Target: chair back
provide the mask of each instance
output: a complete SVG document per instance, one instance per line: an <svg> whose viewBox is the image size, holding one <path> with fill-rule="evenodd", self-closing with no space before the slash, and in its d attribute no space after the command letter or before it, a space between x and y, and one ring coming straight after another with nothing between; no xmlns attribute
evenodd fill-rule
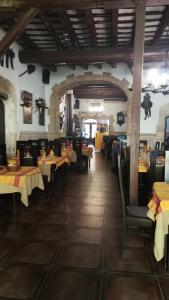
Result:
<svg viewBox="0 0 169 300"><path fill-rule="evenodd" d="M0 165L4 166L7 165L7 161L6 150L6 144L0 144Z"/></svg>
<svg viewBox="0 0 169 300"><path fill-rule="evenodd" d="M43 148L47 149L46 148L48 145L48 139L38 139L39 145L41 149Z"/></svg>
<svg viewBox="0 0 169 300"><path fill-rule="evenodd" d="M25 145L20 145L19 151L20 157L20 165L23 166L37 166L38 149L38 145L36 144L29 144Z"/></svg>
<svg viewBox="0 0 169 300"><path fill-rule="evenodd" d="M55 139L54 141L50 141L49 143L50 149L52 149L54 153L55 156L61 157L61 149L62 145L59 139Z"/></svg>
<svg viewBox="0 0 169 300"><path fill-rule="evenodd" d="M119 153L118 155L118 174L119 184L121 196L122 206L123 223L124 225L126 222L126 202L125 198L124 185L122 172L121 157Z"/></svg>
<svg viewBox="0 0 169 300"><path fill-rule="evenodd" d="M80 160L82 157L82 143L80 142L73 142L73 150L76 152L77 160Z"/></svg>

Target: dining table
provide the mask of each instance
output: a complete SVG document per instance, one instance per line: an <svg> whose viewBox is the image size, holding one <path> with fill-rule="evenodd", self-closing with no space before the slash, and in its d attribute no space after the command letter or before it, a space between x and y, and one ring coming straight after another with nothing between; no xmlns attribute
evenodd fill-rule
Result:
<svg viewBox="0 0 169 300"><path fill-rule="evenodd" d="M39 157L38 160L38 166L42 175L45 176L47 176L48 182L50 182L52 178L51 179L52 173L52 168L53 166L55 170L60 167L65 163L69 164L69 160L67 156L63 156L59 157L55 156L46 156L44 157Z"/></svg>
<svg viewBox="0 0 169 300"><path fill-rule="evenodd" d="M165 182L154 182L153 187L153 192L152 197L148 204L148 211L147 216L155 222L155 226L154 245L154 254L157 261L159 261L164 257L165 241L165 236L168 232L169 218L169 183Z"/></svg>
<svg viewBox="0 0 169 300"><path fill-rule="evenodd" d="M82 146L82 155L87 156L90 160L93 156L93 147L91 146L84 146L86 145Z"/></svg>
<svg viewBox="0 0 169 300"><path fill-rule="evenodd" d="M15 171L10 171L5 167L1 167L0 174L0 194L16 193L20 193L21 197L21 201L26 207L29 205L28 200L28 196L31 195L33 189L36 187L41 188L39 189L44 190L44 186L42 176L39 168L38 167L34 167L30 166L32 167L20 167L19 170Z"/></svg>

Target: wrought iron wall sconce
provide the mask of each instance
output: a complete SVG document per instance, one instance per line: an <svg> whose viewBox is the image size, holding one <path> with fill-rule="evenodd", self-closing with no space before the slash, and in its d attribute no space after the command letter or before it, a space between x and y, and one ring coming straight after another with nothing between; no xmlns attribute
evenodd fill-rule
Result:
<svg viewBox="0 0 169 300"><path fill-rule="evenodd" d="M120 127L121 126L125 123L125 116L123 112L118 112L117 115L117 123Z"/></svg>
<svg viewBox="0 0 169 300"><path fill-rule="evenodd" d="M39 98L35 100L35 108L36 108L34 112L39 111L39 125L40 125L44 126L45 124L45 109L49 109L48 108L46 105L46 101L44 99L40 98Z"/></svg>
<svg viewBox="0 0 169 300"><path fill-rule="evenodd" d="M36 107L35 113L38 109L41 113L43 111L41 110L48 109L47 105L46 107L46 101L44 99L40 98L39 98L35 100L35 109Z"/></svg>

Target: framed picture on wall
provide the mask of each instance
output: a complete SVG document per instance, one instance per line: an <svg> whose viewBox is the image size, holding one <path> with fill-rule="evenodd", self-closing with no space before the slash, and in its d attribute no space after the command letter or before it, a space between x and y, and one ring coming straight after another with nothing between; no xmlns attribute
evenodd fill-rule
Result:
<svg viewBox="0 0 169 300"><path fill-rule="evenodd" d="M160 150L160 141L156 141L155 148L155 150Z"/></svg>

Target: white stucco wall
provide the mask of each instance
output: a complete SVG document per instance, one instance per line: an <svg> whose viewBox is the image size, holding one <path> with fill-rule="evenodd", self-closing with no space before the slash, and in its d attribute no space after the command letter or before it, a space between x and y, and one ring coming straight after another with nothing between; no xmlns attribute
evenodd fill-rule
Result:
<svg viewBox="0 0 169 300"><path fill-rule="evenodd" d="M104 109L103 114L107 116L113 115L114 123L113 122L113 127L115 132L124 132L126 129L126 123L121 126L120 127L117 123L117 113L121 111L125 113L127 112L127 102L115 101L113 102L109 101L105 101L103 102L104 106ZM76 113L80 112L83 113L90 113L89 111L89 107L90 103L95 102L97 102L96 99L79 99L80 103L80 109L75 111L77 112ZM99 103L99 100L98 101ZM99 113L98 114L99 116Z"/></svg>
<svg viewBox="0 0 169 300"><path fill-rule="evenodd" d="M143 108L141 108L140 121L140 132L143 133L150 133L155 134L157 128L156 128L159 123L160 113L160 107L161 107L167 104L169 105L169 95L164 95L161 93L153 94L155 93L150 92L151 100L153 104L151 110L151 117L144 120L144 116L145 116ZM143 83L145 83L145 87L146 86L148 74L149 71L148 70L144 70L143 75ZM154 63L150 65L153 68L157 68L161 66L161 64ZM143 100L144 94L142 94L142 102ZM160 70L159 73L162 72L162 69L158 69ZM165 122L165 120L162 121ZM164 67L164 62L163 65Z"/></svg>
<svg viewBox="0 0 169 300"><path fill-rule="evenodd" d="M17 121L17 131L47 131L48 126L47 111L46 114L46 125L42 126L38 125L38 112L34 113L35 99L40 97L45 99L45 86L42 82L42 69L40 65L35 65L36 69L34 73L30 74L26 73L21 77L18 75L22 73L27 69L27 65L20 63L18 57L19 46L14 42L10 47L15 52L14 65L14 71L11 67L7 68L6 67L4 62L4 67L0 66L0 75L11 82L15 90L16 94L16 103L17 101L16 109L14 115ZM23 103L21 99L21 91L25 90L33 94L33 105L32 124L23 124L23 107L19 105ZM7 118L10 123L11 116L9 117L5 107L5 109ZM2 38L4 34L0 28L0 38ZM6 100L10 103L10 99Z"/></svg>

